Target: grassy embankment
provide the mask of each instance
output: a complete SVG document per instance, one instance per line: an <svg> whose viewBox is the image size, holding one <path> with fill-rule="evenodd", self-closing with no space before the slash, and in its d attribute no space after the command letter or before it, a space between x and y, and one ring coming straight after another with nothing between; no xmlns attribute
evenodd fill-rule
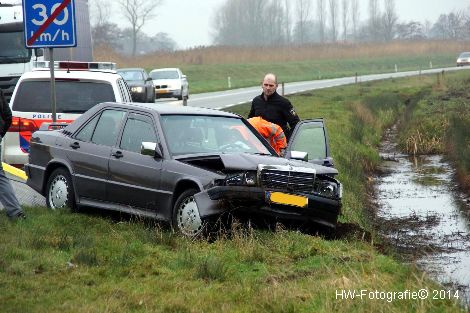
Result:
<svg viewBox="0 0 470 313"><path fill-rule="evenodd" d="M134 57L125 57L103 47L95 47L95 59L99 61L116 61L119 67L133 67L137 66L145 68L149 71L155 68L164 67L180 67L187 76L190 84L190 92L195 93L227 89L229 76L231 80L232 88L237 88L258 85L265 73L270 72L276 73L281 81L287 82L350 76L378 73L393 72L396 64L399 71L428 69L431 61L434 68L441 67L455 66L456 57L462 51L470 51L470 43L460 42L427 41L423 42L395 42L391 43L354 45L350 44L276 47L241 48L233 47L208 47L170 53L161 53L150 55Z"/></svg>
<svg viewBox="0 0 470 313"><path fill-rule="evenodd" d="M395 258L381 254L371 241L351 234L332 241L280 228L274 232L236 227L230 237L221 237L213 243L202 241L191 242L152 225L126 219L118 221L89 213L52 212L42 208L27 208L28 220L12 224L0 218L0 312L279 312L460 312L460 308L456 301L428 299L422 300L372 300L367 298L350 300L337 298L336 293L342 290L362 290L387 292L439 288L436 284L412 266L400 264ZM369 230L367 211L371 191L369 175L380 161L376 151L383 129L388 126L411 105L433 89L437 79L433 76L369 83L326 90L290 97L302 119L324 116L330 135L332 151L345 189L343 222L356 223ZM248 106L239 106L236 110L242 113L247 111Z"/></svg>
<svg viewBox="0 0 470 313"><path fill-rule="evenodd" d="M439 83L434 86L432 93L418 102L408 110L403 123L403 128L399 141L401 148L411 154L426 154L439 153L446 154L453 162L456 169L456 174L461 186L468 192L470 192L470 91L470 79L468 71L452 75L438 75L436 79Z"/></svg>

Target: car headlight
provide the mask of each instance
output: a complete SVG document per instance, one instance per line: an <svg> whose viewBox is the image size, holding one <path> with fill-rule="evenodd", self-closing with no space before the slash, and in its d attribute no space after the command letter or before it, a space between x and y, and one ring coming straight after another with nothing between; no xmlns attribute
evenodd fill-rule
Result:
<svg viewBox="0 0 470 313"><path fill-rule="evenodd" d="M139 93L143 92L143 87L131 87L131 92Z"/></svg>
<svg viewBox="0 0 470 313"><path fill-rule="evenodd" d="M225 185L230 186L255 186L257 183L257 177L256 172L243 172L239 173L229 174L225 180Z"/></svg>
<svg viewBox="0 0 470 313"><path fill-rule="evenodd" d="M332 198L341 198L341 194L342 192L340 184L332 181L320 180L316 180L314 184L314 193L315 193L323 197Z"/></svg>

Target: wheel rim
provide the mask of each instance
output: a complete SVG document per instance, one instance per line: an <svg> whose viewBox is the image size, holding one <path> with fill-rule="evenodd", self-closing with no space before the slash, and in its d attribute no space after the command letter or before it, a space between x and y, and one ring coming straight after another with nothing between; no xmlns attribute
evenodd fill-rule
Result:
<svg viewBox="0 0 470 313"><path fill-rule="evenodd" d="M54 179L50 186L49 193L50 205L52 209L58 209L62 208L66 206L68 201L68 187L66 178L61 175L57 175Z"/></svg>
<svg viewBox="0 0 470 313"><path fill-rule="evenodd" d="M177 213L177 224L178 228L184 235L189 236L194 236L200 233L202 229L202 221L199 215L199 211L197 205L193 196L188 197L179 205Z"/></svg>

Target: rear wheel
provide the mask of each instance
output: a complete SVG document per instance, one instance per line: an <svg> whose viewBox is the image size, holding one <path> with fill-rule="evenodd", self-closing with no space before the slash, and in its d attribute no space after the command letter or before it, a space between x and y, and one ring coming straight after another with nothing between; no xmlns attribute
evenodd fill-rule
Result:
<svg viewBox="0 0 470 313"><path fill-rule="evenodd" d="M75 196L74 196L72 179L69 173L66 169L62 168L58 168L53 171L48 180L46 188L46 203L49 208L54 209L62 209L67 207L73 210L76 210Z"/></svg>
<svg viewBox="0 0 470 313"><path fill-rule="evenodd" d="M203 233L205 226L203 221L200 217L198 208L194 196L194 195L199 192L195 189L188 189L180 195L176 201L174 206L173 211L172 223L173 229L187 237L195 237Z"/></svg>

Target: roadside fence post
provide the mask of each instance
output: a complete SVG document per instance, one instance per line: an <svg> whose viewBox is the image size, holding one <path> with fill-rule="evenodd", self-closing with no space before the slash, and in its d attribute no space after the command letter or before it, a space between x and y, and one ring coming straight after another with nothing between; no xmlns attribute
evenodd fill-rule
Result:
<svg viewBox="0 0 470 313"><path fill-rule="evenodd" d="M281 94L283 97L285 93L284 92L285 88L284 90L285 86L285 84L283 81L281 84Z"/></svg>
<svg viewBox="0 0 470 313"><path fill-rule="evenodd" d="M229 75L227 79L228 83L228 88L231 89L231 78Z"/></svg>
<svg viewBox="0 0 470 313"><path fill-rule="evenodd" d="M421 66L420 64L419 71L419 77L421 80Z"/></svg>
<svg viewBox="0 0 470 313"><path fill-rule="evenodd" d="M398 71L398 67L396 63L395 65L395 73L399 72Z"/></svg>
<svg viewBox="0 0 470 313"><path fill-rule="evenodd" d="M358 74L356 71L355 76L355 84L359 83L358 82Z"/></svg>
<svg viewBox="0 0 470 313"><path fill-rule="evenodd" d="M429 64L429 68L432 69L433 68L432 61L430 61Z"/></svg>

